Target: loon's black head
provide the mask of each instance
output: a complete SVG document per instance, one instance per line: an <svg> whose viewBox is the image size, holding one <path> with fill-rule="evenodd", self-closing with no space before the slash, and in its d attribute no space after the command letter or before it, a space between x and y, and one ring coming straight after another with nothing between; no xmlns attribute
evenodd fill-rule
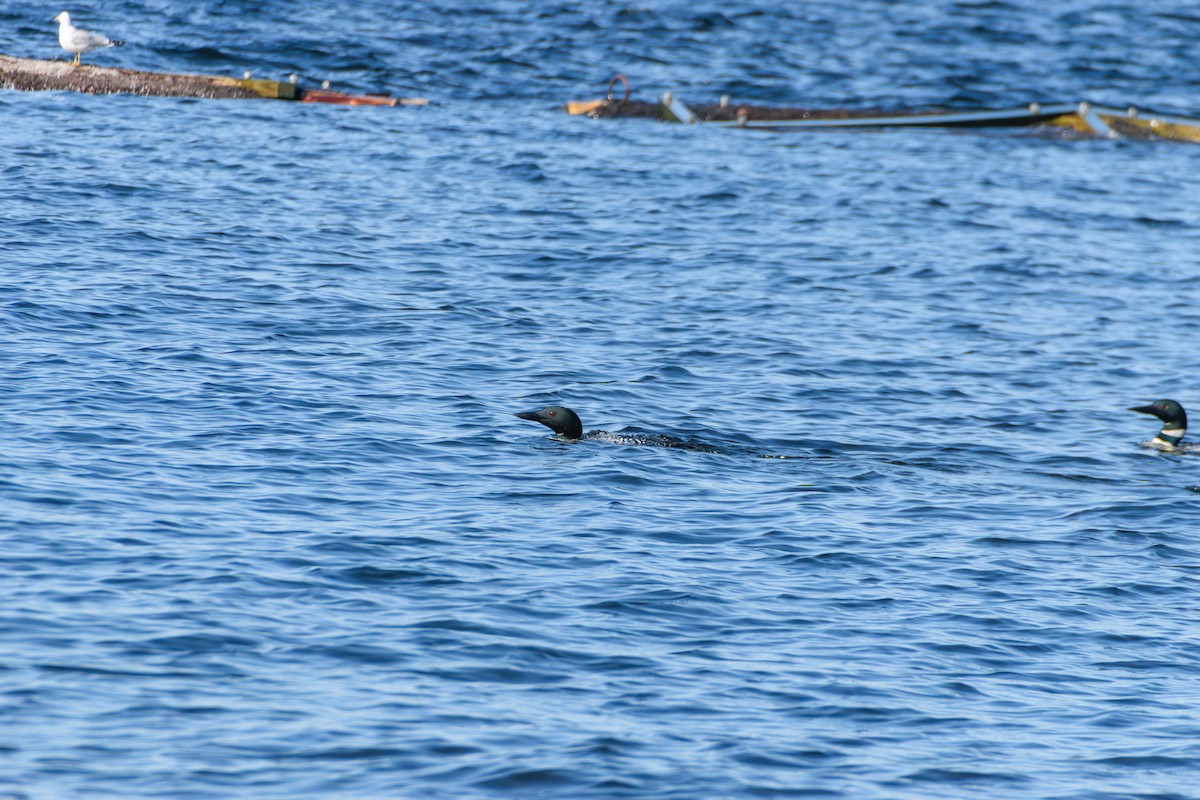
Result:
<svg viewBox="0 0 1200 800"><path fill-rule="evenodd" d="M1156 438L1172 446L1178 446L1186 432L1187 424L1186 412L1178 402L1168 399L1160 399L1146 406L1132 407L1128 410L1153 415L1163 421L1163 425Z"/></svg>
<svg viewBox="0 0 1200 800"><path fill-rule="evenodd" d="M570 409L559 406L550 406L534 411L517 413L513 415L520 418L538 422L550 428L557 434L567 439L575 440L583 436L582 424L578 416Z"/></svg>

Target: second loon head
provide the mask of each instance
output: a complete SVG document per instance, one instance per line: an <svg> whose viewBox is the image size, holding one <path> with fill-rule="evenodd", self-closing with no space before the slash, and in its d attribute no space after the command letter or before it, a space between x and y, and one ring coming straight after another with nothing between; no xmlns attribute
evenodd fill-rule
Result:
<svg viewBox="0 0 1200 800"><path fill-rule="evenodd" d="M582 424L575 412L570 409L559 406L549 406L538 410L513 414L520 418L538 422L548 427L561 437L571 440L580 439L583 435Z"/></svg>
<svg viewBox="0 0 1200 800"><path fill-rule="evenodd" d="M1140 413L1153 415L1162 420L1163 425L1152 443L1161 443L1171 448L1177 448L1186 432L1187 426L1187 418L1185 410L1178 402L1168 399L1160 399L1148 405L1128 409Z"/></svg>

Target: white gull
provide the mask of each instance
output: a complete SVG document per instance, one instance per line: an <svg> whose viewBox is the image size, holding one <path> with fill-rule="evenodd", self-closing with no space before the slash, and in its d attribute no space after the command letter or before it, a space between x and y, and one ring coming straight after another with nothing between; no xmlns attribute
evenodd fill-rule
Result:
<svg viewBox="0 0 1200 800"><path fill-rule="evenodd" d="M77 28L72 25L69 12L63 11L53 19L60 23L59 34L59 43L63 49L75 54L74 65L79 66L81 54L92 50L107 47L124 45L122 41L109 39L106 35Z"/></svg>

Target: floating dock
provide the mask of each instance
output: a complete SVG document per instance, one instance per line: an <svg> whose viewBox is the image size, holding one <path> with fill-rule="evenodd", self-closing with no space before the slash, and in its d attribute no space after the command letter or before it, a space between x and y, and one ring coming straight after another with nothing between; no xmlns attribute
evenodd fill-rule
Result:
<svg viewBox="0 0 1200 800"><path fill-rule="evenodd" d="M276 99L300 102L379 106L424 105L429 101L419 98L401 98L372 94L356 95L322 89L305 88L293 82L256 79L247 74L241 79L231 77L164 73L105 67L88 64L73 66L70 61L54 61L20 58L0 54L0 89L28 91L71 91L92 94L108 94L123 93L152 96L247 99Z"/></svg>
<svg viewBox="0 0 1200 800"><path fill-rule="evenodd" d="M730 103L727 97L715 104L699 105L684 104L674 93L665 93L655 102L630 100L628 82L620 75L610 82L607 96L599 100L566 103L567 113L598 118L648 118L683 124L703 123L747 129L775 131L802 131L842 129L921 128L974 128L997 127L1038 129L1081 138L1134 139L1162 139L1200 143L1200 119L1142 111L1131 106L1122 109L1092 105L1086 102L1041 105L1037 103L1014 109L967 111L943 110L820 109L776 107ZM618 99L612 90L616 83L624 83L624 96Z"/></svg>

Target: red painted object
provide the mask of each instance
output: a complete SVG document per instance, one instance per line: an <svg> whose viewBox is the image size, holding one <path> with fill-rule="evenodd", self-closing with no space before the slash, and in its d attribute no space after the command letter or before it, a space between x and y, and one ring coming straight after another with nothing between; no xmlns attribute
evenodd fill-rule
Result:
<svg viewBox="0 0 1200 800"><path fill-rule="evenodd" d="M306 103L320 103L364 106L396 106L400 102L398 98L379 95L352 95L328 90L310 89L303 89L298 92L300 101Z"/></svg>

